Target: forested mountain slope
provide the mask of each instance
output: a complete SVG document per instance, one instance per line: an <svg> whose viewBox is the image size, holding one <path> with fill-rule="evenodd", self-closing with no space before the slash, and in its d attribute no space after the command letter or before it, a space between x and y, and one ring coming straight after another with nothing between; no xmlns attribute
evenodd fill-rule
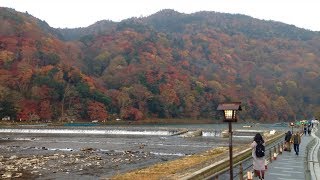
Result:
<svg viewBox="0 0 320 180"><path fill-rule="evenodd" d="M145 18L132 18L119 22L101 21L86 28L70 29L53 29L32 16L5 8L0 8L0 63L1 67L0 102L11 104L6 111L19 118L27 119L34 116L41 120L62 118L92 120L118 117L129 120L139 120L147 118L166 118L217 119L216 108L218 103L226 101L241 101L244 109L240 114L240 119L260 121L284 121L309 117L319 110L320 100L319 91L320 75L320 33L305 30L278 22L258 20L244 15L234 15L211 12L200 12L192 14L184 14L170 10L164 10ZM6 115L2 109L1 116Z"/></svg>

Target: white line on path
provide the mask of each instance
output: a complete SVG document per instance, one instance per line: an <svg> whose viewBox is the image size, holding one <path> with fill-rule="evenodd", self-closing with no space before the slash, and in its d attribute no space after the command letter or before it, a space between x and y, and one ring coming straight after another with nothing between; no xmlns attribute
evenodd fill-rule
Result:
<svg viewBox="0 0 320 180"><path fill-rule="evenodd" d="M290 168L296 168L294 169L299 168L303 168L303 165L299 166L289 165L290 164L286 164L283 166Z"/></svg>
<svg viewBox="0 0 320 180"><path fill-rule="evenodd" d="M289 161L293 161L297 162L297 160L303 160L303 157L299 158L295 157L288 159L280 159L283 160Z"/></svg>
<svg viewBox="0 0 320 180"><path fill-rule="evenodd" d="M290 179L289 178L285 178L277 177L277 179L282 180L299 180L301 179L294 179L290 178Z"/></svg>
<svg viewBox="0 0 320 180"><path fill-rule="evenodd" d="M274 167L273 168L280 169L284 169L291 170L295 168L283 167Z"/></svg>
<svg viewBox="0 0 320 180"><path fill-rule="evenodd" d="M294 165L301 164L302 165L304 163L300 162L277 162L278 164L282 164L286 165L291 164L296 164Z"/></svg>
<svg viewBox="0 0 320 180"><path fill-rule="evenodd" d="M283 171L281 172L292 173L301 174L305 172L297 171Z"/></svg>
<svg viewBox="0 0 320 180"><path fill-rule="evenodd" d="M288 177L292 175L288 174L285 174L277 173L268 173L272 175L284 176Z"/></svg>

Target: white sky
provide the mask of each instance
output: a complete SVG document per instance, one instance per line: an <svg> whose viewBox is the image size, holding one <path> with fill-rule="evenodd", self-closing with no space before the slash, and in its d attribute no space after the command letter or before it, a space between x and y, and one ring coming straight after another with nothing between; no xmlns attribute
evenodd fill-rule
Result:
<svg viewBox="0 0 320 180"><path fill-rule="evenodd" d="M230 13L235 13L248 15L258 19L273 20L295 25L295 26L315 31L320 31L320 0L233 0L0 0L0 7L10 7L19 11L24 12L28 11L28 13L40 19L44 20L51 26L56 28L59 27L64 28L85 27L94 23L97 21L107 19L107 20L118 21L132 17L148 16L163 9L173 9L179 12L187 13L191 13L203 10Z"/></svg>

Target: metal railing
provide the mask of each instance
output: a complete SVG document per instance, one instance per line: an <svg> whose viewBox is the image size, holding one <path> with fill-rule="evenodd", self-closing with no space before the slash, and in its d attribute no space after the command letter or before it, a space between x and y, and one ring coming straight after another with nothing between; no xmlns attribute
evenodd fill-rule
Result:
<svg viewBox="0 0 320 180"><path fill-rule="evenodd" d="M237 178L237 177L241 180L243 180L247 175L247 173L243 173L248 171L248 172L252 173L253 168L252 167L253 166L251 161L252 159L251 153L250 153L249 157L247 157L244 159L234 164L233 167L234 169L238 169L238 173L234 173L233 179ZM275 142L273 142L268 145L267 144L266 153L266 157L267 164L272 163L273 160L277 158L275 157L279 154L282 154L284 147L284 140L280 139ZM224 179L228 179L229 175L228 172L229 168L226 168L206 178L207 179L211 179L218 180L220 176L221 177ZM251 152L251 149L249 151ZM243 167L246 166L245 168Z"/></svg>
<svg viewBox="0 0 320 180"><path fill-rule="evenodd" d="M304 161L305 173L305 179L309 180L310 178L311 180L311 175L309 163L310 159L309 155L310 157L310 154L311 148L315 145L316 139L312 139L308 144L306 147L305 157Z"/></svg>

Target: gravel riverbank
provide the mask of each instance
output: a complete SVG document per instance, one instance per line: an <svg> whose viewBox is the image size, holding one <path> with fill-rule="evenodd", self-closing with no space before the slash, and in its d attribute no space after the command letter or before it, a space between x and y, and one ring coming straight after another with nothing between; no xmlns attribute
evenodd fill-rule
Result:
<svg viewBox="0 0 320 180"><path fill-rule="evenodd" d="M170 157L158 156L144 152L139 149L135 151L130 151L118 152L112 151L106 152L98 151L93 148L83 148L79 151L75 152L71 151L49 150L45 148L41 149L35 149L34 147L24 148L17 146L3 146L6 142L1 141L0 156L0 173L2 178L36 179L96 179L102 176L109 176L124 172L128 170L146 166L157 162L166 161L176 157Z"/></svg>

